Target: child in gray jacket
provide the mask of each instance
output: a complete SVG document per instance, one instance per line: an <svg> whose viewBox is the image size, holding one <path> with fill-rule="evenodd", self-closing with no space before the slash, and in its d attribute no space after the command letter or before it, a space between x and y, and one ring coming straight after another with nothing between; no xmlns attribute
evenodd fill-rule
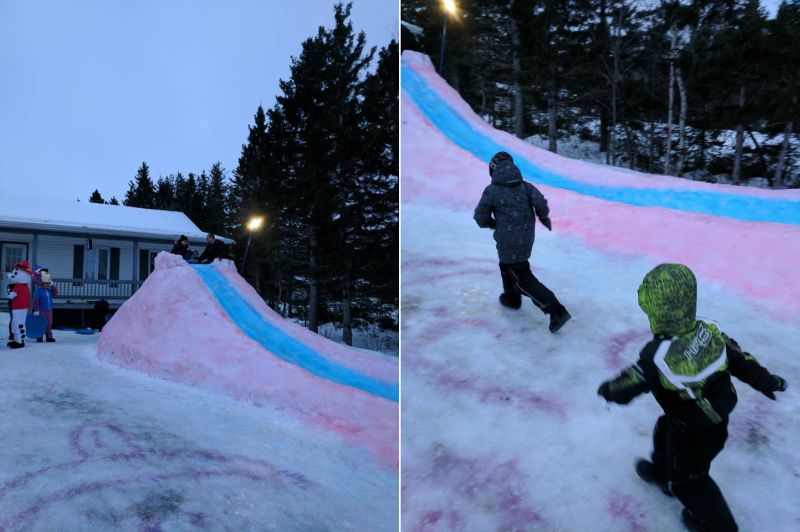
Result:
<svg viewBox="0 0 800 532"><path fill-rule="evenodd" d="M494 228L494 237L499 258L499 266L503 283L503 292L499 298L501 304L516 309L521 308L521 294L529 297L538 308L550 316L550 331L555 333L570 319L570 315L554 294L532 274L529 262L535 235L534 229L536 216L549 231L551 226L547 201L538 189L524 179L509 153L499 152L490 160L489 171L492 181L486 188L475 210L474 218L480 228Z"/></svg>

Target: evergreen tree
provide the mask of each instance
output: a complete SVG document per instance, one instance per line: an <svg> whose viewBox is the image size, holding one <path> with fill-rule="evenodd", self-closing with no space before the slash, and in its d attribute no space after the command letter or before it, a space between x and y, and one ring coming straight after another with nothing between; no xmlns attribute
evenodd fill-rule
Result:
<svg viewBox="0 0 800 532"><path fill-rule="evenodd" d="M285 314L305 317L312 331L321 322L332 319L344 325L346 342L352 342L352 326L368 321L396 327L397 291L398 59L397 44L393 42L380 52L377 68L371 75L368 71L375 49L367 49L364 33L356 33L349 21L350 5L335 6L335 26L319 29L315 36L303 42L301 54L292 60L290 79L282 80L276 104L267 113L259 106L233 176L230 194L240 257L249 235L244 225L251 214L265 215L267 225L258 233L254 233L244 273L269 304ZM209 202L214 195L215 173L212 169Z"/></svg>
<svg viewBox="0 0 800 532"><path fill-rule="evenodd" d="M221 166L221 162L216 162L212 167L210 171L210 181L205 202L205 209L207 213L206 225L203 230L217 234L226 234L228 229L227 223L229 211L227 200L227 187L224 169Z"/></svg>
<svg viewBox="0 0 800 532"><path fill-rule="evenodd" d="M119 205L119 202L115 196L112 196L110 200L109 199L108 204L113 205Z"/></svg>
<svg viewBox="0 0 800 532"><path fill-rule="evenodd" d="M126 194L123 204L127 206L149 208L155 208L155 192L152 180L149 175L149 167L144 161L138 170L135 179L129 182L129 189Z"/></svg>
<svg viewBox="0 0 800 532"><path fill-rule="evenodd" d="M357 171L359 131L358 95L375 49L367 51L364 32L355 35L349 20L351 5L336 4L335 9L335 26L331 29L319 28L316 36L304 41L300 57L292 60L290 80L281 81L282 95L278 96L278 103L289 130L290 149L298 163L296 167L297 177L303 185L297 190L308 211L306 239L308 251L309 305L309 329L317 331L324 278L323 271L331 271L343 276L346 285L352 283L350 248L346 240L347 228L352 226L351 207L354 175Z"/></svg>
<svg viewBox="0 0 800 532"><path fill-rule="evenodd" d="M595 140L610 164L626 164L632 168L702 178L725 173L737 182L752 176L765 176L775 187L796 184L797 162L792 147L797 144L798 68L797 1L783 1L775 18L769 21L759 0L663 0L651 3L631 0L507 0L464 0L457 17L448 18L447 47L443 76L481 116L495 126L523 137L531 133L546 136L548 148L556 151L558 138L578 134L585 140ZM438 65L444 13L438 0L403 0L402 19L423 28L422 47Z"/></svg>
<svg viewBox="0 0 800 532"><path fill-rule="evenodd" d="M361 172L357 184L358 197L355 222L350 229L354 256L356 287L354 317L370 322L381 320L385 326L393 323L393 310L397 309L399 298L397 279L399 275L398 186L399 165L398 156L398 64L399 60L397 42L391 41L388 46L380 50L376 71L366 79L362 109L363 123L360 129L365 137L361 144L365 149L363 156Z"/></svg>
<svg viewBox="0 0 800 532"><path fill-rule="evenodd" d="M95 189L93 193L91 195L89 199L90 204L91 203L97 203L101 204L106 203L97 189Z"/></svg>
<svg viewBox="0 0 800 532"><path fill-rule="evenodd" d="M174 178L172 175L165 178L160 177L157 181L155 195L156 198L155 203L156 208L163 210L174 210L175 203Z"/></svg>

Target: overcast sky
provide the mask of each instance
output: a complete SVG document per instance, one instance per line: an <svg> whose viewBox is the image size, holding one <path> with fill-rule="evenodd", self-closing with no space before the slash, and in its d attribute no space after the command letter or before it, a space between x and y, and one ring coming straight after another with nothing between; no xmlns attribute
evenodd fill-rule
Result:
<svg viewBox="0 0 800 532"><path fill-rule="evenodd" d="M0 186L47 197L87 199L96 187L106 199L114 195L121 201L142 160L149 164L152 178L178 172L201 172L219 159L231 175L259 102L266 108L273 106L280 78L288 79L290 57L299 55L302 41L315 34L319 25L332 26L334 0L115 0L81 0L59 1L0 0ZM398 0L354 0L351 18L355 29L365 31L369 45L381 47L398 38Z"/></svg>

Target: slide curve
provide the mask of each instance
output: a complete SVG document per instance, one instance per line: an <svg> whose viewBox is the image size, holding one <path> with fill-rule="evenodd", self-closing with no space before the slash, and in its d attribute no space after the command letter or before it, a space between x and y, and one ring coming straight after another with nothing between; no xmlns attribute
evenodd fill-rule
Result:
<svg viewBox="0 0 800 532"><path fill-rule="evenodd" d="M195 271L230 318L244 333L279 358L297 366L320 378L367 392L373 395L397 402L399 394L397 385L384 382L361 373L329 359L297 340L262 317L223 275L211 265L192 265Z"/></svg>

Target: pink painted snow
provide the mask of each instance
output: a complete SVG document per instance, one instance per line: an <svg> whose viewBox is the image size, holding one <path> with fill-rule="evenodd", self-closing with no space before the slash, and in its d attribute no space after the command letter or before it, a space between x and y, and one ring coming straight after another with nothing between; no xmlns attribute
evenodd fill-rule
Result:
<svg viewBox="0 0 800 532"><path fill-rule="evenodd" d="M103 360L154 376L218 392L258 405L267 404L297 416L312 427L336 432L351 444L365 447L385 466L396 467L398 460L398 403L370 395L366 392L321 379L277 357L246 335L232 322L203 282L188 264L176 255L161 252L156 258L155 269L142 286L119 310L103 330L97 345L98 356ZM309 347L322 349L339 363L390 382L397 382L397 363L387 358L335 345L326 339L298 330L298 326L284 320L257 301L258 297L234 269L215 264L238 288L240 297L244 297L271 321Z"/></svg>

